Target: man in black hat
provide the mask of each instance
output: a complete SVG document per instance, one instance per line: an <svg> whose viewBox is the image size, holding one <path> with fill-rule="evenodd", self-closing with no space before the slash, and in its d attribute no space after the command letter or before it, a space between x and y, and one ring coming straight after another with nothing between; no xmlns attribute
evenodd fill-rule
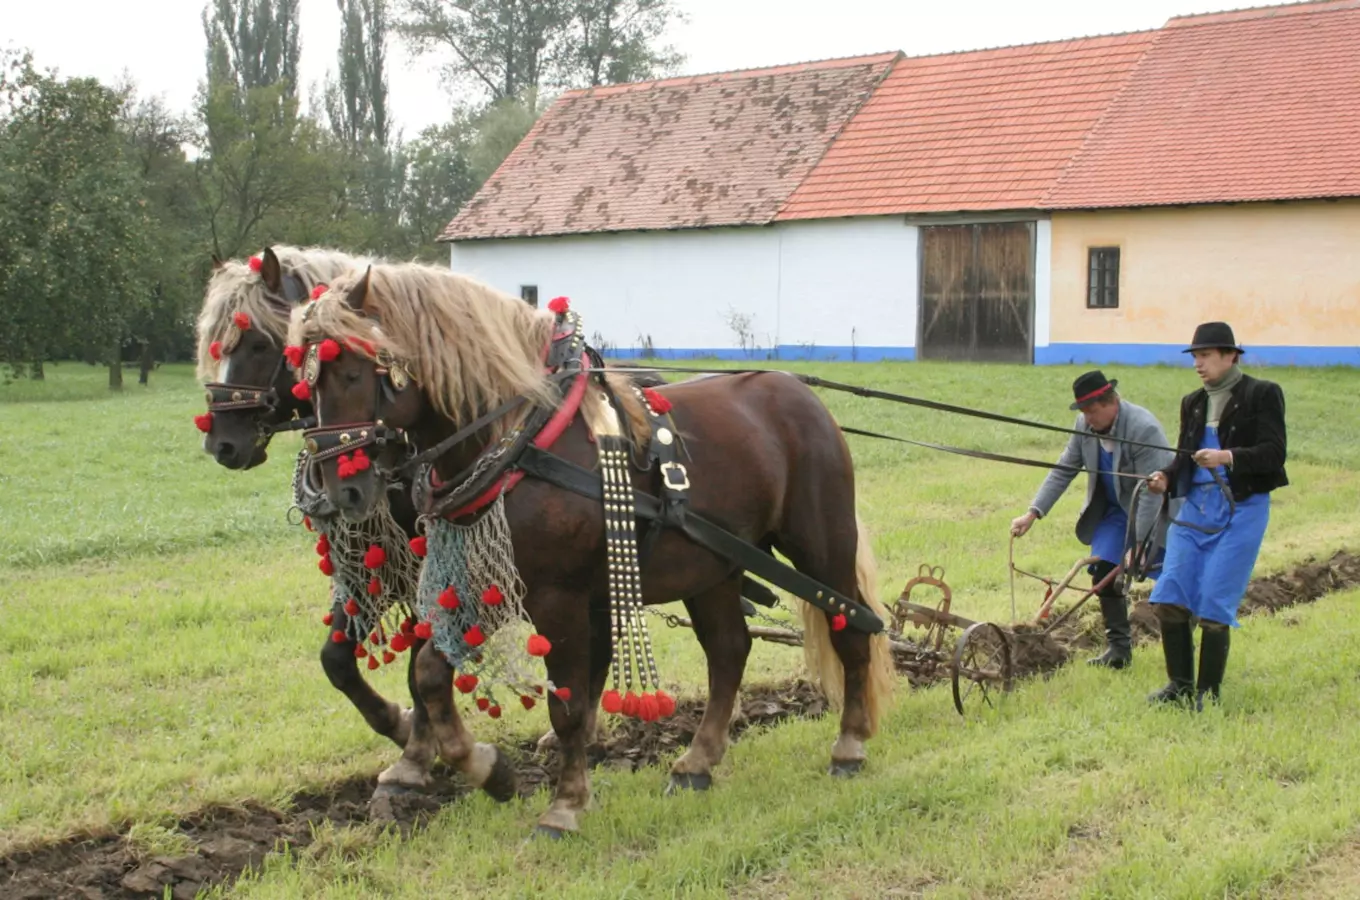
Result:
<svg viewBox="0 0 1360 900"><path fill-rule="evenodd" d="M1177 456L1149 480L1149 490L1184 499L1182 513L1170 528L1164 570L1150 598L1160 623L1169 684L1149 697L1151 702L1202 705L1205 697L1218 701L1230 643L1230 628L1238 625L1236 614L1248 584L1268 524L1271 491L1289 484L1285 470L1286 434L1283 391L1276 383L1247 376L1237 365L1243 353L1228 323L1210 322L1199 325L1186 352L1192 354L1202 387L1183 397ZM1198 617L1201 629L1199 665L1196 673L1191 616Z"/></svg>
<svg viewBox="0 0 1360 900"><path fill-rule="evenodd" d="M1171 464L1172 456L1165 434L1157 418L1146 409L1120 398L1116 381L1109 381L1100 370L1083 373L1073 384L1074 400L1069 409L1080 411L1073 429L1083 433L1071 436L1057 467L1046 477L1027 512L1012 521L1011 533L1022 537L1037 519L1045 517L1073 480L1079 468L1088 472L1086 499L1077 520L1076 535L1099 561L1088 568L1095 586L1126 560L1126 537L1137 481ZM1107 650L1089 663L1124 670L1131 662L1131 636L1126 599L1116 578L1098 593L1107 639ZM1161 500L1145 491L1139 501L1135 521L1137 545L1141 547L1151 534L1156 549L1165 541L1165 523L1154 532ZM1159 556L1153 549L1152 562Z"/></svg>

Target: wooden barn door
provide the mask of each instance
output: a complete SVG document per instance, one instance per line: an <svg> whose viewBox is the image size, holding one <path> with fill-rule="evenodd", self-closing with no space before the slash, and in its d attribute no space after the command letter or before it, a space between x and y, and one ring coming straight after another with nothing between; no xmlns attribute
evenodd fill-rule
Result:
<svg viewBox="0 0 1360 900"><path fill-rule="evenodd" d="M917 354L920 359L1032 363L1033 287L1033 222L1015 222L921 227L920 303Z"/></svg>

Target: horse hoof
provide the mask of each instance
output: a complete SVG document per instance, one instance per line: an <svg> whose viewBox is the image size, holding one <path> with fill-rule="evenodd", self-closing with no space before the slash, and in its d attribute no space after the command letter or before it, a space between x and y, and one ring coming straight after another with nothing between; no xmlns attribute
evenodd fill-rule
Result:
<svg viewBox="0 0 1360 900"><path fill-rule="evenodd" d="M374 791L371 799L375 799L423 793L420 789L398 783L379 783Z"/></svg>
<svg viewBox="0 0 1360 900"><path fill-rule="evenodd" d="M672 773L665 792L668 796L683 790L706 791L712 787L712 776L707 773Z"/></svg>
<svg viewBox="0 0 1360 900"><path fill-rule="evenodd" d="M865 764L865 760L861 759L837 760L833 759L828 773L834 777L845 778L849 778L854 776L861 772Z"/></svg>
<svg viewBox="0 0 1360 900"><path fill-rule="evenodd" d="M493 799L502 803L512 800L518 794L518 778L517 773L513 765L506 755L496 748L496 759L488 776L482 785L482 789Z"/></svg>
<svg viewBox="0 0 1360 900"><path fill-rule="evenodd" d="M567 831L550 826L540 824L535 827L532 837L558 841L563 839L567 836Z"/></svg>

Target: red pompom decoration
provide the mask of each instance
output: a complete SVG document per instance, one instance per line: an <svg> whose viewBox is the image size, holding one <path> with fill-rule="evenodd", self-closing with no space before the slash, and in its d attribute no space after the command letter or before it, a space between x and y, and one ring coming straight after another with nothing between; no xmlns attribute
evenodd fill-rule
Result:
<svg viewBox="0 0 1360 900"><path fill-rule="evenodd" d="M671 410L672 404L666 398L653 388L645 388L643 391L644 396L652 410L658 415L663 415Z"/></svg>
<svg viewBox="0 0 1360 900"><path fill-rule="evenodd" d="M636 717L639 710L640 699L633 690L629 690L622 700L622 715L629 717Z"/></svg>
<svg viewBox="0 0 1360 900"><path fill-rule="evenodd" d="M376 569L383 565L386 561L386 556L385 552L381 546L373 543L368 549L364 558L364 564L367 569Z"/></svg>
<svg viewBox="0 0 1360 900"><path fill-rule="evenodd" d="M444 609L453 610L458 608L460 604L455 588L452 586L448 586L438 595L437 600L438 605Z"/></svg>
<svg viewBox="0 0 1360 900"><path fill-rule="evenodd" d="M639 699L638 717L645 722L655 722L660 717L659 712L659 705L656 697L649 693L643 693Z"/></svg>
<svg viewBox="0 0 1360 900"><path fill-rule="evenodd" d="M375 630L376 631L371 632L369 638L369 643L376 645L383 642L380 637L379 632Z"/></svg>
<svg viewBox="0 0 1360 900"><path fill-rule="evenodd" d="M382 656L383 664L391 664L396 658L396 654L390 650L384 650Z"/></svg>
<svg viewBox="0 0 1360 900"><path fill-rule="evenodd" d="M353 465L351 458L345 454L341 454L337 459L337 474L340 479L344 480L352 477L356 474Z"/></svg>
<svg viewBox="0 0 1360 900"><path fill-rule="evenodd" d="M389 645L392 651L399 653L403 652L410 647L406 634L398 633L391 638Z"/></svg>
<svg viewBox="0 0 1360 900"><path fill-rule="evenodd" d="M485 636L479 625L472 625L463 635L464 640L469 647L476 647L482 645L485 641Z"/></svg>
<svg viewBox="0 0 1360 900"><path fill-rule="evenodd" d="M428 549L427 537L423 536L419 536L408 541L412 553L418 557L423 558L427 555Z"/></svg>
<svg viewBox="0 0 1360 900"><path fill-rule="evenodd" d="M559 296L549 301L547 308L555 314L560 315L565 314L569 309L569 299L564 296Z"/></svg>
<svg viewBox="0 0 1360 900"><path fill-rule="evenodd" d="M502 711L500 705L494 705L487 710L487 714L494 719L498 719L501 715Z"/></svg>
<svg viewBox="0 0 1360 900"><path fill-rule="evenodd" d="M209 347L209 355L216 361L220 361L222 358L222 342L219 340L214 340Z"/></svg>
<svg viewBox="0 0 1360 900"><path fill-rule="evenodd" d="M259 273L262 269L262 259L257 256L251 256L248 261L248 267L252 272Z"/></svg>
<svg viewBox="0 0 1360 900"><path fill-rule="evenodd" d="M837 614L831 618L831 627L832 631L837 632L844 630L847 626L847 617L843 614Z"/></svg>
<svg viewBox="0 0 1360 900"><path fill-rule="evenodd" d="M367 587L368 594L372 596L376 596L380 594L382 590L381 582L377 577L373 577L370 581Z"/></svg>
<svg viewBox="0 0 1360 900"><path fill-rule="evenodd" d="M551 651L552 645L548 639L538 634L531 634L527 641L527 651L531 656L540 657L544 657Z"/></svg>
<svg viewBox="0 0 1360 900"><path fill-rule="evenodd" d="M674 714L676 708L676 704L675 700L662 690L658 690L655 695L658 706L658 712L661 717L668 717Z"/></svg>
<svg viewBox="0 0 1360 900"><path fill-rule="evenodd" d="M414 633L414 628L415 622L411 617L407 617L401 622L400 629L401 633L409 635Z"/></svg>
<svg viewBox="0 0 1360 900"><path fill-rule="evenodd" d="M193 420L197 429L204 433L210 432L213 421L213 415L210 411L206 413L194 416Z"/></svg>
<svg viewBox="0 0 1360 900"><path fill-rule="evenodd" d="M482 599L483 604L493 606L500 605L503 601L505 597L497 585L492 584L483 592Z"/></svg>
<svg viewBox="0 0 1360 900"><path fill-rule="evenodd" d="M308 531L315 532L315 529L311 520L309 516L304 516L303 521L304 526Z"/></svg>
<svg viewBox="0 0 1360 900"><path fill-rule="evenodd" d="M329 554L330 546L327 536L323 534L319 538L315 548L318 555L323 557Z"/></svg>
<svg viewBox="0 0 1360 900"><path fill-rule="evenodd" d="M301 367L304 361L306 351L303 347L295 345L286 345L283 350L283 354L292 368L296 369Z"/></svg>
<svg viewBox="0 0 1360 900"><path fill-rule="evenodd" d="M375 656L369 656L367 666L368 670L376 670L380 665L379 659Z"/></svg>
<svg viewBox="0 0 1360 900"><path fill-rule="evenodd" d="M328 289L328 284L320 283L315 285L310 294L310 299L314 301L320 298Z"/></svg>
<svg viewBox="0 0 1360 900"><path fill-rule="evenodd" d="M305 402L311 400L311 392L310 385L304 381L295 384L291 389L291 393L297 400Z"/></svg>
<svg viewBox="0 0 1360 900"><path fill-rule="evenodd" d="M368 656L368 652L362 644L357 644L354 649L354 656L358 659L362 659Z"/></svg>
<svg viewBox="0 0 1360 900"><path fill-rule="evenodd" d="M341 349L340 345L333 339L327 338L321 342L318 348L318 357L320 361L325 362L333 361L340 355Z"/></svg>
<svg viewBox="0 0 1360 900"><path fill-rule="evenodd" d="M335 613L329 612L321 617L321 625L328 625L335 621Z"/></svg>
<svg viewBox="0 0 1360 900"><path fill-rule="evenodd" d="M602 696L602 708L608 713L613 714L617 714L621 712L623 707L623 701L618 691L610 689L604 692Z"/></svg>
<svg viewBox="0 0 1360 900"><path fill-rule="evenodd" d="M331 642L338 644L346 643L346 636L344 632L339 630L334 630L331 634Z"/></svg>
<svg viewBox="0 0 1360 900"><path fill-rule="evenodd" d="M371 460L366 454L363 448L357 448L353 454L351 466L354 474L367 470L371 464Z"/></svg>
<svg viewBox="0 0 1360 900"><path fill-rule="evenodd" d="M525 710L532 710L537 702L532 697L521 695L520 701Z"/></svg>
<svg viewBox="0 0 1360 900"><path fill-rule="evenodd" d="M334 574L334 566L329 556L323 558L319 561L318 566L323 575L330 576Z"/></svg>
<svg viewBox="0 0 1360 900"><path fill-rule="evenodd" d="M486 712L490 707L490 700L485 697L480 697L476 699L476 704L479 709Z"/></svg>
<svg viewBox="0 0 1360 900"><path fill-rule="evenodd" d="M432 635L432 625L428 622L420 622L414 626L413 632L416 637L422 640L428 640Z"/></svg>
<svg viewBox="0 0 1360 900"><path fill-rule="evenodd" d="M236 312L233 316L233 323L239 330L249 330L251 327L251 320L248 314L241 312Z"/></svg>
<svg viewBox="0 0 1360 900"><path fill-rule="evenodd" d="M459 692L466 694L472 693L476 688L479 682L478 678L474 675L470 674L461 674L454 679L454 685Z"/></svg>
<svg viewBox="0 0 1360 900"><path fill-rule="evenodd" d="M346 614L351 617L356 616L359 612L359 607L356 600L354 598L350 598L345 603L343 608Z"/></svg>
<svg viewBox="0 0 1360 900"><path fill-rule="evenodd" d="M559 687L553 693L558 699L565 703L570 701L572 693L569 687Z"/></svg>

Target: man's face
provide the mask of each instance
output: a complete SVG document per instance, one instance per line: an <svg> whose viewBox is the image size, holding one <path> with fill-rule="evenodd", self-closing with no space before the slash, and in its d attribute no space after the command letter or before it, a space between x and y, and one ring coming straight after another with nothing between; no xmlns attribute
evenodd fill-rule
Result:
<svg viewBox="0 0 1360 900"><path fill-rule="evenodd" d="M1119 409L1118 400L1115 398L1098 400L1086 406L1081 410L1087 424L1094 432L1105 432L1113 425Z"/></svg>
<svg viewBox="0 0 1360 900"><path fill-rule="evenodd" d="M1218 349L1193 350L1194 367L1201 380L1206 383L1214 383L1221 379L1230 369L1236 361L1237 352Z"/></svg>

